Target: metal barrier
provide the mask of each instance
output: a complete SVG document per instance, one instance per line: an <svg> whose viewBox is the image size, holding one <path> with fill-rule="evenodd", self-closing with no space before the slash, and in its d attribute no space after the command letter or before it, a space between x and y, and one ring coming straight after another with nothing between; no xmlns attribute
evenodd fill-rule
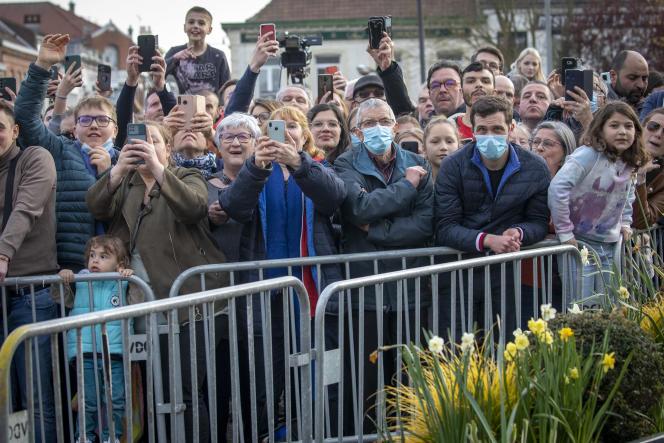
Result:
<svg viewBox="0 0 664 443"><path fill-rule="evenodd" d="M35 434L29 441L52 441L57 435L58 441L64 441L65 428L72 436L75 430L72 409L72 378L66 349L60 349L60 339L66 346L68 338L64 332L60 338L54 333L52 337L41 337L39 341L19 348L21 354L25 351L25 366L20 356L14 363L14 386L9 380L8 371L6 390L1 392L4 401L12 397L22 397L15 400L16 406L33 410L36 414L24 415L34 429L35 418L39 421ZM21 329L26 325L38 324L44 321L66 316L74 301L74 296L58 275L19 277L8 278L1 282L3 338L7 340L11 330ZM90 273L75 275L73 282L85 285L89 299L87 304L94 307L99 292L109 291L117 297L112 301L120 307L124 302L122 286L131 282L133 295L137 289L144 300L154 300L153 292L147 284L137 277L125 278L116 273ZM130 328L122 329L122 338L127 350L145 341L144 335L134 335ZM97 336L103 332L97 328L88 328L93 356L104 350L97 349ZM96 376L93 383L96 403L100 406L102 397L99 380ZM125 394L132 391L126 375L129 371L129 359L123 368ZM97 374L101 368L106 373L106 368L96 359L92 359L92 366L88 370ZM83 383L83 367L77 364L77 379ZM14 437L20 436L27 428L16 427ZM102 421L100 407L97 412L98 424ZM64 362L64 373L60 372L60 359ZM10 402L6 406L10 413L14 405ZM63 393L66 398L64 409L61 400ZM128 416L128 429L132 426L131 416ZM59 297L54 296L53 291L59 292ZM64 376L64 393L61 377ZM111 404L109 395L106 404ZM7 436L2 432L0 439Z"/></svg>
<svg viewBox="0 0 664 443"><path fill-rule="evenodd" d="M457 308L460 313L463 330L471 330L475 318L472 308L483 303L484 310L483 323L484 331L488 331L493 323L492 308L499 312L502 319L501 340L509 327L518 326L524 313L521 294L522 264L524 260L533 259L533 269L537 269L539 259L543 265L547 259L547 299L542 301L551 303L551 278L555 256L562 256L563 272L571 265L581 268L581 257L578 249L570 245L560 245L525 251L483 257L364 277L333 283L323 291L316 306L315 327L316 356L315 369L315 433L317 442L323 442L327 437L340 442L350 435L361 442L374 426L385 426L384 379L401 378L401 361L399 348L375 354L370 352L382 346L420 342L420 329L425 327L418 311L414 312L408 299L414 287L414 299L431 298L429 310L434 312L425 318L434 321L429 330L438 331L438 293L439 279L445 279L440 290L449 290L449 309L451 316L447 324L451 329L451 340L455 340ZM373 292L377 306L384 306L382 296L396 285L397 305L395 312L378 309L367 314L365 300ZM562 311L566 310L569 294L581 292L581 277L578 273L573 289L568 287L566 279L562 279ZM336 328L338 349L328 349L326 333ZM506 276L508 266L512 268L514 297L508 305L508 280ZM537 283L539 279L535 274L533 296L533 315L537 316L539 309ZM421 294L423 277L432 279L431 296ZM371 406L376 409L375 422L368 426L365 414ZM338 296L338 312L331 313L327 305L334 295ZM473 284L483 286L483 296L480 300L474 299ZM505 319L514 307L516 325L506 325ZM374 327L373 345L365 344L366 331ZM364 370L368 360L372 360L377 370L375 378L371 370ZM499 300L495 297L496 289L501 292ZM333 368L338 368L339 376L335 377ZM352 411L345 410L351 401ZM467 289L464 297L462 291L465 285ZM369 401L375 395L375 404Z"/></svg>
<svg viewBox="0 0 664 443"><path fill-rule="evenodd" d="M633 235L630 241L624 242L623 252L621 265L623 277L631 280L632 282L640 284L642 291L646 293L649 297L655 295L660 289L664 283L662 275L655 270L664 268L664 227L659 225L653 225L647 229L634 231ZM652 285L648 283L646 277L650 277Z"/></svg>
<svg viewBox="0 0 664 443"><path fill-rule="evenodd" d="M159 347L157 333L159 326L158 314L166 314L170 347L175 345L173 332L178 326L174 311L185 309L193 313L195 307L205 312L213 312L215 303L228 301L229 322L233 323L236 298L269 291L282 290L285 297L292 288L298 299L302 321L300 325L300 352L289 356L289 364L299 369L298 380L301 388L297 393L301 407L301 420L298 424L298 437L303 441L311 441L312 436L311 381L310 323L307 318L309 311L308 297L303 284L294 277L284 277L265 281L212 290L164 300L154 301L76 316L21 326L10 334L0 350L0 429L8 430L10 414L10 367L19 346L24 344L26 351L26 367L31 367L33 341L40 337L50 336L53 353L58 353L57 334L75 330L77 338L76 364L83 360L81 345L81 328L101 325L102 331L106 332L108 323L121 321L123 329L123 344L126 344L125 337L130 319L146 318L148 337L153 338L146 341L148 421L148 441L155 442L155 436L153 432L155 406L152 401L154 382L152 375L156 370L154 363L156 357L155 352ZM28 392L27 431L28 441L34 441L35 427L33 416L36 407ZM210 322L206 331L206 352L214 354L215 324ZM212 405L210 412L212 441L218 441L214 417L215 411ZM86 407L84 396L78 396L79 421L84 420L83 413ZM192 434L187 436L186 441L198 441L199 434L205 431L196 425ZM57 421L57 441L64 441L63 419ZM52 365L54 381L59 379L60 364L55 358ZM233 392L234 419L240 417L235 413L239 407L239 394ZM62 417L63 409L59 395L56 399L56 409L58 417ZM103 360L105 388L112 388L105 365ZM175 362L171 353L169 360L169 375L174 375ZM192 412L194 423L201 419L195 405ZM192 322L186 328L193 332L201 322ZM173 423L170 436L178 435L177 423ZM28 371L28 387L31 392L32 372ZM195 375L197 360L192 357L191 365ZM79 388L85 389L79 370ZM232 377L239 377L236 363ZM215 393L213 383L208 385L210 393ZM158 441L168 441L166 436L160 436ZM114 422L109 412L109 424ZM125 357L125 371L129 363ZM111 442L114 436L111 424ZM197 348L194 338L192 349ZM125 378L125 390L128 383ZM194 376L193 385L197 384Z"/></svg>

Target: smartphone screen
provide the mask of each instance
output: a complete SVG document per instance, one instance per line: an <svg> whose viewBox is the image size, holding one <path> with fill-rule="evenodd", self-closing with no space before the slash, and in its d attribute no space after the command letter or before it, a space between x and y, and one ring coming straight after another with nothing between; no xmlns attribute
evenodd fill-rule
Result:
<svg viewBox="0 0 664 443"><path fill-rule="evenodd" d="M131 123L127 125L127 142L131 144L131 140L140 140L147 141L147 129L145 124L137 124ZM137 165L145 164L145 160L141 159L133 163Z"/></svg>
<svg viewBox="0 0 664 443"><path fill-rule="evenodd" d="M111 68L109 65L99 64L98 67L98 74L97 79L99 87L102 91L107 91L111 90Z"/></svg>
<svg viewBox="0 0 664 443"><path fill-rule="evenodd" d="M560 78L563 85L564 85L566 72L569 69L576 69L577 67L577 59L576 59L572 57L562 57L561 59Z"/></svg>
<svg viewBox="0 0 664 443"><path fill-rule="evenodd" d="M333 76L330 74L318 74L318 97L320 98L324 96L328 92L333 91Z"/></svg>
<svg viewBox="0 0 664 443"><path fill-rule="evenodd" d="M260 35L261 37L270 32L272 33L271 39L276 41L276 28L275 24L270 23L268 24L261 24L260 27Z"/></svg>

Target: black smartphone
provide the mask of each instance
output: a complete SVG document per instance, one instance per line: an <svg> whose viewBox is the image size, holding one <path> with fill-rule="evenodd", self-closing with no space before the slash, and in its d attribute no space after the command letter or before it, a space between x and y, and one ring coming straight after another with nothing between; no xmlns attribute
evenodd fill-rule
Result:
<svg viewBox="0 0 664 443"><path fill-rule="evenodd" d="M50 69L50 79L53 80L58 80L59 78L59 71L57 66L56 65L52 65Z"/></svg>
<svg viewBox="0 0 664 443"><path fill-rule="evenodd" d="M138 38L139 54L142 58L142 62L139 69L139 72L150 72L150 66L153 64L152 57L156 55L156 50L158 46L158 35L139 35Z"/></svg>
<svg viewBox="0 0 664 443"><path fill-rule="evenodd" d="M564 85L565 87L565 100L573 101L572 97L568 95L567 91L574 91L574 88L577 86L583 89L589 99L592 99L593 89L593 70L568 69L566 72Z"/></svg>
<svg viewBox="0 0 664 443"><path fill-rule="evenodd" d="M81 68L82 64L80 55L68 55L70 56L65 56L65 73L69 71L70 66L75 65L73 69L74 70Z"/></svg>
<svg viewBox="0 0 664 443"><path fill-rule="evenodd" d="M369 40L370 48L374 49L378 49L380 45L380 42L383 37L383 33L386 32L391 38L392 24L392 16L375 16L369 18L368 23Z"/></svg>
<svg viewBox="0 0 664 443"><path fill-rule="evenodd" d="M417 141L404 141L400 143L400 144L403 149L411 152L417 154L419 153L419 145Z"/></svg>
<svg viewBox="0 0 664 443"><path fill-rule="evenodd" d="M127 135L126 139L129 144L132 139L136 139L140 140L147 141L147 129L145 124L135 123L129 123L127 126ZM145 161L142 159L134 163L138 165L145 164Z"/></svg>
<svg viewBox="0 0 664 443"><path fill-rule="evenodd" d="M327 74L318 74L318 98L320 99L328 92L333 91L333 75Z"/></svg>
<svg viewBox="0 0 664 443"><path fill-rule="evenodd" d="M12 99L8 92L4 89L7 87L12 90L15 95L17 90L17 85L16 78L12 77L5 77L0 79L0 98L10 101Z"/></svg>
<svg viewBox="0 0 664 443"><path fill-rule="evenodd" d="M103 64L99 64L98 66L97 81L99 85L100 90L107 91L111 90L111 66Z"/></svg>
<svg viewBox="0 0 664 443"><path fill-rule="evenodd" d="M577 69L578 65L578 62L576 58L570 57L562 57L561 59L560 78L564 85L565 78L566 72L569 69Z"/></svg>

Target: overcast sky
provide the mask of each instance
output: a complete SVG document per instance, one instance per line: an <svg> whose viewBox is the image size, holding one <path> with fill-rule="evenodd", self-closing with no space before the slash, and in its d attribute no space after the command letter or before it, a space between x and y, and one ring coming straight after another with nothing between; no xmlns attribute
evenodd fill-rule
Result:
<svg viewBox="0 0 664 443"><path fill-rule="evenodd" d="M183 31L184 15L189 8L195 5L203 6L211 12L214 18L213 31L208 40L213 46L219 46L221 22L242 22L256 13L270 1L268 0L219 0L212 2L208 0L199 1L167 0L75 0L75 10L77 14L98 24L102 25L111 20L122 30L126 32L130 24L134 29L134 36L136 36L141 25L151 27L153 33L159 35L159 43L162 48L167 49L172 46L185 43L186 37ZM68 10L69 0L50 0ZM0 3L7 3L7 0L0 0Z"/></svg>

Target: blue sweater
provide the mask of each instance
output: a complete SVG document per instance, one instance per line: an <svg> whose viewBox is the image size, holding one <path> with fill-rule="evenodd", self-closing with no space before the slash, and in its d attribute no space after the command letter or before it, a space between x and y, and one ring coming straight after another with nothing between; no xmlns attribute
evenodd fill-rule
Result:
<svg viewBox="0 0 664 443"><path fill-rule="evenodd" d="M50 72L32 63L16 99L15 110L15 117L22 136L23 147L32 146L42 146L50 152L54 159L57 175L56 209L57 227L56 239L58 256L58 261L62 266L65 262L73 267L82 268L85 264L83 259L85 246L89 238L96 233L95 220L88 210L85 199L87 190L96 182L97 177L90 172L88 155L84 153L78 140L71 140L63 136L57 136L48 130L41 119L41 110L50 76ZM119 153L115 148L111 154L111 159L114 164Z"/></svg>

